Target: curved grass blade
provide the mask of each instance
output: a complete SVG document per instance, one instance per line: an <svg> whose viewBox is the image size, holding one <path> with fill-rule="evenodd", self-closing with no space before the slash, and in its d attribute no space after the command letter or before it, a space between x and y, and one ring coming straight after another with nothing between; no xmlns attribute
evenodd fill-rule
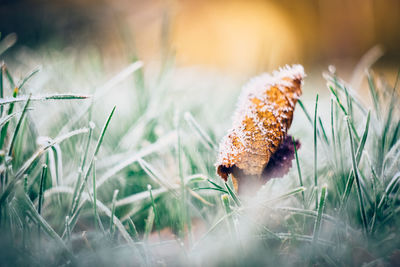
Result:
<svg viewBox="0 0 400 267"><path fill-rule="evenodd" d="M17 136L21 127L22 123L23 120L27 111L27 109L30 103L30 99L29 97L24 107L21 115L19 119L13 134L10 145L8 151L8 156L11 157L13 152L13 149L16 139Z"/></svg>
<svg viewBox="0 0 400 267"><path fill-rule="evenodd" d="M358 165L361 159L362 153L364 149L366 141L368 136L370 120L370 110L368 113L366 124L363 135L358 147L356 157L356 163L358 167ZM345 190L341 201L340 207L339 211L343 211L344 208L347 202L349 196L351 192L352 185L354 180L354 171L352 170L349 175L347 179Z"/></svg>
<svg viewBox="0 0 400 267"><path fill-rule="evenodd" d="M34 70L28 75L27 75L19 85L18 88L21 90L24 86L28 80L29 80L36 74L40 71L40 69L36 69Z"/></svg>
<svg viewBox="0 0 400 267"><path fill-rule="evenodd" d="M47 95L39 95L35 96L23 95L17 97L13 97L1 98L0 101L0 105L14 104L15 103L28 101L29 97L31 101L37 101L58 100L69 100L86 99L90 97L89 95L69 94L51 94Z"/></svg>
<svg viewBox="0 0 400 267"><path fill-rule="evenodd" d="M115 205L117 197L119 190L114 190L112 201L112 207L110 219L110 226L109 231L111 238L113 238L115 230L114 219L116 217L115 214Z"/></svg>
<svg viewBox="0 0 400 267"><path fill-rule="evenodd" d="M147 241L150 234L153 228L155 216L154 211L151 207L149 210L149 212L146 221L144 233L144 235L143 239L146 241Z"/></svg>
<svg viewBox="0 0 400 267"><path fill-rule="evenodd" d="M367 78L370 91L370 93L372 97L373 102L376 114L377 114L378 118L380 117L379 97L376 89L375 82L373 77L369 71L367 71Z"/></svg>
<svg viewBox="0 0 400 267"><path fill-rule="evenodd" d="M172 143L176 140L176 132L174 131L165 136L154 143L144 148L138 152L136 152L132 155L128 156L124 155L121 159L117 161L115 166L108 169L99 179L97 184L97 188L104 184L108 179L112 177L117 173L131 164L148 155L158 151L162 148L164 148Z"/></svg>
<svg viewBox="0 0 400 267"><path fill-rule="evenodd" d="M322 188L318 207L318 211L314 226L313 238L313 242L315 242L319 239L319 235L322 219L323 212L325 205L326 195L327 187L325 184Z"/></svg>
<svg viewBox="0 0 400 267"><path fill-rule="evenodd" d="M366 214L364 205L363 196L361 190L361 186L359 177L358 170L355 153L354 150L354 144L352 136L350 123L348 119L347 118L347 123L351 147L351 154L353 170L354 176L356 181L358 197L360 210L361 215L363 224L363 227L364 233L368 233L368 227Z"/></svg>
<svg viewBox="0 0 400 267"><path fill-rule="evenodd" d="M313 124L313 121L310 115L306 109L303 103L299 98L298 101L298 102L303 111L311 125Z"/></svg>
<svg viewBox="0 0 400 267"><path fill-rule="evenodd" d="M26 194L20 190L18 190L18 197L15 199L17 204L18 205L20 210L24 210L29 217L35 222L54 240L65 252L68 257L71 261L75 262L75 258L72 253L67 247L61 238L47 222L36 210L33 204Z"/></svg>
<svg viewBox="0 0 400 267"><path fill-rule="evenodd" d="M241 203L235 192L232 190L228 183L224 182L226 183L224 183L227 190L229 194L237 206L240 207L241 205Z"/></svg>
<svg viewBox="0 0 400 267"><path fill-rule="evenodd" d="M211 150L215 150L217 147L217 145L206 132L194 118L190 112L186 112L184 115L184 117L187 122L191 127L197 134L200 138L201 141Z"/></svg>
<svg viewBox="0 0 400 267"><path fill-rule="evenodd" d="M225 190L217 188L209 187L198 187L200 188L195 188L191 189L194 191L205 190L213 190L221 192L228 194L229 194L229 192Z"/></svg>
<svg viewBox="0 0 400 267"><path fill-rule="evenodd" d="M9 122L6 122L3 128L1 129L0 134L0 149L3 148L4 143L7 135ZM8 115L12 114L14 109L14 103L11 103L9 106L7 114ZM18 97L17 96L19 91L17 87L15 87L13 91L13 93L12 98ZM1 102L1 98L0 100Z"/></svg>
<svg viewBox="0 0 400 267"><path fill-rule="evenodd" d="M293 136L292 139L294 147L296 162L297 168L299 179L300 186L302 187L304 186L302 178L301 170L299 162L298 155L297 151L296 142ZM306 205L304 192L302 192L302 197L303 205L306 209Z"/></svg>
<svg viewBox="0 0 400 267"><path fill-rule="evenodd" d="M63 194L68 194L72 195L74 193L73 192L72 188L64 186L60 186L58 187L54 187L47 190L44 195L47 198L54 194L65 193ZM114 224L121 234L122 237L129 243L133 243L133 241L129 234L120 220L116 217L114 217ZM112 213L110 209L99 200L96 201L97 209L102 212L106 215L106 216L110 218ZM75 213L74 218L69 218L69 230L72 231L74 227L75 226L77 213ZM82 197L84 201L88 201L92 202L93 201L90 197L86 192L83 192ZM66 229L65 231L62 236L66 236Z"/></svg>
<svg viewBox="0 0 400 267"><path fill-rule="evenodd" d="M99 151L104 138L105 132L106 132L112 117L115 111L116 107L117 106L114 106L105 123L100 133L91 161L86 171L82 182L73 201L70 212L70 218L74 217L74 213L76 212L84 189L93 166L93 163Z"/></svg>
<svg viewBox="0 0 400 267"><path fill-rule="evenodd" d="M1 118L0 121L0 128L11 119L17 115L23 112L21 111L17 111L19 112L15 112L9 115L7 115ZM33 110L30 108L28 108L28 110Z"/></svg>
<svg viewBox="0 0 400 267"><path fill-rule="evenodd" d="M279 201L283 199L287 198L298 193L303 192L306 190L306 187L300 186L302 187L298 187L286 193L274 198L267 200L263 203L261 204L264 204Z"/></svg>
<svg viewBox="0 0 400 267"><path fill-rule="evenodd" d="M344 116L349 116L349 115L345 108L341 102L339 97L337 93L332 87L333 86L329 86L330 91L331 91L335 98L340 108L343 112L346 115ZM351 129L353 132L355 139L356 137L357 144L360 140L360 137L359 137L355 127L353 123L354 122L350 122Z"/></svg>
<svg viewBox="0 0 400 267"><path fill-rule="evenodd" d="M89 130L87 128L83 128L68 133L60 136L56 138L50 142L45 146L38 149L29 159L25 161L24 165L17 171L12 181L8 184L0 198L0 208L4 202L7 198L8 196L11 192L15 185L25 174L28 171L35 161L51 147L55 144L57 144L76 135L83 134L81 133L85 133Z"/></svg>

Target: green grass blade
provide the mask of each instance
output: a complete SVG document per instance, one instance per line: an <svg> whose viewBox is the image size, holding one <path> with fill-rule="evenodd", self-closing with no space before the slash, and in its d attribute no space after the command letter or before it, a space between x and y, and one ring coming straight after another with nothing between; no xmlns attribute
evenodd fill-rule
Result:
<svg viewBox="0 0 400 267"><path fill-rule="evenodd" d="M387 201L400 180L400 172L399 172L395 174L388 184L385 189L384 194L382 194L381 198L377 207L378 209L378 210L382 208L385 202L386 201Z"/></svg>
<svg viewBox="0 0 400 267"><path fill-rule="evenodd" d="M104 125L102 129L97 143L95 148L94 157L96 157L102 144L104 138L105 132L106 132L112 117L113 117L114 111L115 113L116 106L114 106Z"/></svg>
<svg viewBox="0 0 400 267"><path fill-rule="evenodd" d="M294 146L295 156L297 168L299 179L299 183L302 188L304 186L302 178L301 169L299 162L298 154L297 151L296 142L294 138L295 137L292 137L292 141ZM302 192L302 197L303 205L306 209L306 205L304 192Z"/></svg>
<svg viewBox="0 0 400 267"><path fill-rule="evenodd" d="M359 163L361 159L362 153L364 149L368 135L369 131L370 117L370 111L368 111L368 113L366 123L363 134L362 138L360 142L357 150L356 157L357 164L359 164Z"/></svg>
<svg viewBox="0 0 400 267"><path fill-rule="evenodd" d="M16 199L17 204L19 208L19 210L24 210L29 217L41 227L48 235L50 237L63 249L65 253L71 261L75 262L75 258L72 253L67 247L61 238L40 214L38 213L33 204L26 194L21 190L18 192L18 196Z"/></svg>
<svg viewBox="0 0 400 267"><path fill-rule="evenodd" d="M154 198L152 192L152 188L150 184L147 185L147 186L151 202L152 207L154 211L155 219L155 227L157 231L160 238L161 239L160 229L161 225L160 224L160 220L156 207Z"/></svg>
<svg viewBox="0 0 400 267"><path fill-rule="evenodd" d="M21 95L17 97L13 97L3 98L0 99L0 105L9 105L21 102L25 102L26 101L30 98L31 101L37 101L58 100L83 100L88 98L91 97L87 95L71 94L50 94L48 95L39 95L33 96L25 95Z"/></svg>
<svg viewBox="0 0 400 267"><path fill-rule="evenodd" d="M303 111L311 125L313 124L313 121L310 115L306 109L304 105L300 99L298 99L298 102Z"/></svg>
<svg viewBox="0 0 400 267"><path fill-rule="evenodd" d="M194 191L205 190L213 190L221 192L228 194L230 193L226 190L218 188L208 187L197 187L199 188L195 188L191 189Z"/></svg>
<svg viewBox="0 0 400 267"><path fill-rule="evenodd" d="M321 227L322 217L325 205L326 195L327 187L325 184L322 188L319 202L318 209L318 213L317 217L315 221L314 227L313 238L313 242L316 242L319 238L320 229Z"/></svg>
<svg viewBox="0 0 400 267"><path fill-rule="evenodd" d="M323 74L324 77L327 81L332 83L335 87L336 88L344 92L347 90L352 100L360 110L363 114L367 114L367 110L365 108L361 103L361 102L355 95L354 91L344 85L344 81L340 80L337 76L331 77L333 76L326 73Z"/></svg>
<svg viewBox="0 0 400 267"><path fill-rule="evenodd" d="M22 89L26 83L28 81L35 75L40 71L40 69L36 69L34 70L28 75L27 75L19 85L19 87L18 85L19 90L23 90Z"/></svg>
<svg viewBox="0 0 400 267"><path fill-rule="evenodd" d="M19 112L15 112L9 115L7 115L1 118L0 121L0 128L4 126L2 125L6 125L4 124L6 123L14 117L19 114L23 112L21 111L17 111ZM28 110L32 110L30 109L28 108Z"/></svg>
<svg viewBox="0 0 400 267"><path fill-rule="evenodd" d="M93 163L95 159L98 154L106 132L116 107L114 106L105 123L100 133L91 161L83 177L83 180L80 185L75 197L73 198L73 202L71 206L70 215L71 219L72 218L74 217L74 213L76 212L81 199L82 193L87 183L88 178L93 166Z"/></svg>
<svg viewBox="0 0 400 267"><path fill-rule="evenodd" d="M114 219L115 215L115 205L118 193L119 193L119 190L114 190L112 201L112 207L111 211L110 222L109 231L111 238L113 238L115 231Z"/></svg>
<svg viewBox="0 0 400 267"><path fill-rule="evenodd" d="M13 78L6 64L2 65L4 66L4 72L6 75L6 77L9 83L11 88L15 90L13 91L18 91L18 88L17 88Z"/></svg>
<svg viewBox="0 0 400 267"><path fill-rule="evenodd" d="M131 234L133 239L135 242L139 241L139 235L135 225L131 218L129 218L127 219L130 233Z"/></svg>
<svg viewBox="0 0 400 267"><path fill-rule="evenodd" d="M314 152L314 185L317 191L316 190L317 194L315 195L318 196L318 179L317 160L317 120L318 100L319 96L317 93L316 97L314 115L313 126L314 132L313 130ZM316 196L316 203L315 207L317 208L318 206L318 199Z"/></svg>
<svg viewBox="0 0 400 267"><path fill-rule="evenodd" d="M41 176L39 189L38 204L38 213L41 214L42 207L43 203L43 194L46 181L47 171L47 166L45 163L42 167L42 172Z"/></svg>
<svg viewBox="0 0 400 267"><path fill-rule="evenodd" d="M174 192L175 187L169 183L167 179L160 174L153 166L146 161L142 159L139 159L138 162L141 167L152 180L160 185L165 188L171 191L172 192ZM180 198L179 197L175 192L174 195L176 198Z"/></svg>
<svg viewBox="0 0 400 267"><path fill-rule="evenodd" d="M331 132L331 136L333 151L334 161L336 166L335 171L338 167L337 153L336 140L335 131L334 114L334 106L333 99L331 99L330 104L330 114Z"/></svg>
<svg viewBox="0 0 400 267"><path fill-rule="evenodd" d="M362 138L357 150L356 159L357 167L361 159L362 153L364 149L366 141L368 136L370 120L370 110L368 113L366 124ZM347 202L348 198L350 194L354 179L354 171L352 170L349 175L347 179L345 190L342 198L340 206L340 210L343 210Z"/></svg>
<svg viewBox="0 0 400 267"><path fill-rule="evenodd" d="M3 81L4 67L4 63L2 63L0 67L0 97L1 99L4 98L4 90L3 85L4 87ZM4 117L3 116L4 107L2 106L0 106L0 117Z"/></svg>
<svg viewBox="0 0 400 267"><path fill-rule="evenodd" d="M348 111L347 113L346 109L341 102L339 97L336 91L330 86L329 87L330 91L331 91L335 98L340 108L343 112L346 115L344 116L349 116ZM351 129L353 132L353 134L356 139L357 143L360 141L360 138L356 130L354 123L351 121L350 120Z"/></svg>
<svg viewBox="0 0 400 267"><path fill-rule="evenodd" d="M227 223L230 235L231 235L232 240L237 242L235 235L236 231L235 230L235 225L232 216L229 216L232 212L229 202L229 197L226 193L221 196L221 200L225 210L225 214L227 215Z"/></svg>
<svg viewBox="0 0 400 267"><path fill-rule="evenodd" d="M227 190L227 191L237 206L240 207L241 205L241 203L235 192L232 190L228 183L225 182L225 186Z"/></svg>
<svg viewBox="0 0 400 267"><path fill-rule="evenodd" d="M265 203L270 203L282 200L287 198L291 196L305 191L306 189L306 188L302 186L303 187L298 187L290 191L279 196L265 201Z"/></svg>
<svg viewBox="0 0 400 267"><path fill-rule="evenodd" d="M155 217L154 211L151 207L149 210L149 211L145 226L144 235L144 241L147 241L150 234L153 228L154 221Z"/></svg>
<svg viewBox="0 0 400 267"><path fill-rule="evenodd" d="M323 140L324 140L327 145L329 145L329 140L326 133L325 129L322 122L321 117L318 116L318 119L320 127L322 131Z"/></svg>
<svg viewBox="0 0 400 267"><path fill-rule="evenodd" d="M389 148L391 148L395 145L398 140L399 140L398 135L400 131L400 119L397 123L395 130L393 132L391 140L389 143L390 143Z"/></svg>
<svg viewBox="0 0 400 267"><path fill-rule="evenodd" d="M3 148L4 143L8 132L8 128L9 122L6 122L4 126L1 130L0 135L0 149ZM14 103L11 103L8 109L7 115L11 115L13 112L14 107ZM15 88L13 92L13 98L15 98L17 96L18 92L18 88ZM1 102L1 98L0 100Z"/></svg>
<svg viewBox="0 0 400 267"><path fill-rule="evenodd" d="M223 187L222 187L210 179L208 179L206 180L217 188L223 190L224 190Z"/></svg>
<svg viewBox="0 0 400 267"><path fill-rule="evenodd" d="M372 98L375 111L379 119L380 115L379 100L379 97L376 89L375 82L373 77L369 71L367 71L367 77L370 93Z"/></svg>
<svg viewBox="0 0 400 267"><path fill-rule="evenodd" d="M69 216L67 216L65 217L65 221L66 237L67 241L70 242L71 240L71 231L69 223Z"/></svg>
<svg viewBox="0 0 400 267"><path fill-rule="evenodd" d="M96 180L96 157L93 162L92 175L93 175L92 178L93 196L93 205L94 219L94 223L95 229L98 229L98 227L102 226L101 220L98 213L97 208L97 199Z"/></svg>
<svg viewBox="0 0 400 267"><path fill-rule="evenodd" d="M3 192L0 198L0 208L4 203L4 202L13 189L15 185L26 173L37 159L42 155L51 147L55 144L57 144L76 135L83 134L81 133L85 133L89 130L87 128L83 128L68 133L60 136L50 142L45 146L38 149L30 158L26 160L22 167L17 171L13 179L7 186Z"/></svg>
<svg viewBox="0 0 400 267"><path fill-rule="evenodd" d="M184 115L184 117L187 122L193 130L200 138L200 139L205 145L207 147L211 150L213 150L217 149L217 145L206 132L194 118L190 112L186 112Z"/></svg>
<svg viewBox="0 0 400 267"><path fill-rule="evenodd" d="M350 141L351 147L351 154L353 170L354 176L356 181L358 197L360 210L361 215L363 224L364 233L368 233L368 226L366 214L364 204L359 175L358 170L355 153L354 150L354 144L352 136L351 128L349 120L347 120L347 123Z"/></svg>
<svg viewBox="0 0 400 267"><path fill-rule="evenodd" d="M30 99L29 97L24 107L20 117L14 131L8 151L8 156L11 157L13 153L13 150L15 142L22 124L22 122L24 118L27 111L27 109L30 103Z"/></svg>
<svg viewBox="0 0 400 267"><path fill-rule="evenodd" d="M75 199L79 189L81 182L83 172L85 167L88 154L89 150L90 142L92 138L93 130L95 127L94 123L90 121L89 126L89 132L84 151L80 166L78 172L78 176L76 180L75 187L72 199L72 201ZM71 209L73 205L73 202L71 202ZM95 158L93 162L96 160Z"/></svg>

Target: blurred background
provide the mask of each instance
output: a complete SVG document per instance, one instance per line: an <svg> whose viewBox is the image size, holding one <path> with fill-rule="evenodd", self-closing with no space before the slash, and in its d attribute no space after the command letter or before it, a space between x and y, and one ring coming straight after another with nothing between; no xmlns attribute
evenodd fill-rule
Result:
<svg viewBox="0 0 400 267"><path fill-rule="evenodd" d="M79 49L90 47L98 49L105 58L112 61L128 56L137 57L146 62L159 61L173 53L177 66L189 66L196 65L225 72L249 75L270 70L287 63L301 63L310 68L326 67L330 64L352 69L360 58L372 47L379 44L385 53L379 63L387 68L397 69L400 56L400 0L354 0L318 1L314 0L294 1L286 0L242 1L207 0L203 1L187 0L153 1L127 0L114 1L110 0L67 0L61 1L39 0L0 0L0 30L4 36L11 33L16 33L18 40L15 50L22 46L30 48L49 47L60 49L72 46Z"/></svg>

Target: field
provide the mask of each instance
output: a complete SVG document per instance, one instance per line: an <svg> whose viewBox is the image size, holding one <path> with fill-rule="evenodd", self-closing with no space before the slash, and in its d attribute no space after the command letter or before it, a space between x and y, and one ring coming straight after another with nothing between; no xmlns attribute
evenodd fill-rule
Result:
<svg viewBox="0 0 400 267"><path fill-rule="evenodd" d="M199 69L175 67L172 55L159 64L148 66L137 60L130 61L118 72L109 73L100 54L95 51L80 54L68 51L50 53L22 51L16 55L3 57L0 85L0 136L1 158L0 222L1 240L0 265L9 266L110 266L208 266L301 265L340 266L347 265L385 266L400 264L400 198L400 126L398 77L392 81L374 73L370 64L358 66L369 71L358 73L367 86L356 90L350 87L333 67L312 74L324 78L328 86L316 89L307 81L317 78L309 76L305 79L304 94L297 106L290 132L301 144L289 173L280 179L273 179L251 197L236 194L230 179L227 184L216 175L215 164L219 141L231 124L231 118L240 89L248 77L236 79ZM2 39L1 48L7 48L7 39Z"/></svg>

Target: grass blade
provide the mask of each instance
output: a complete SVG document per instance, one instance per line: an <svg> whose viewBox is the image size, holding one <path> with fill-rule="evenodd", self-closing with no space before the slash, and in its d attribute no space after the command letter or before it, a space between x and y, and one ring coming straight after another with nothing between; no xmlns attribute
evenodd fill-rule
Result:
<svg viewBox="0 0 400 267"><path fill-rule="evenodd" d="M7 115L1 118L0 121L0 128L11 119L23 111L17 111L19 112L15 112L9 115ZM28 110L30 110L29 108Z"/></svg>
<svg viewBox="0 0 400 267"><path fill-rule="evenodd" d="M81 196L87 182L90 173L93 166L93 163L98 153L104 138L105 132L106 132L112 117L115 111L116 107L114 106L104 125L102 129L96 145L95 150L90 163L85 173L83 181L82 181L78 190L75 197L74 196L73 201L71 207L70 214L71 220L74 216L74 214L77 210L78 206L80 202Z"/></svg>
<svg viewBox="0 0 400 267"><path fill-rule="evenodd" d="M318 101L318 95L317 93L316 97L314 115L314 119L313 123L314 129L313 133L314 141L314 185L316 190L316 195L317 197L318 195L318 182L317 163L317 119ZM316 209L318 206L318 198L316 197Z"/></svg>
<svg viewBox="0 0 400 267"><path fill-rule="evenodd" d="M3 80L4 68L5 66L3 62L0 67L0 98L3 98L4 96ZM4 116L3 115L4 107L2 106L0 106L0 117Z"/></svg>
<svg viewBox="0 0 400 267"><path fill-rule="evenodd" d="M113 238L115 231L114 219L115 215L115 205L118 193L119 193L119 190L114 190L112 201L112 209L111 211L109 231L111 238Z"/></svg>
<svg viewBox="0 0 400 267"><path fill-rule="evenodd" d="M160 228L160 222L158 214L152 192L152 188L150 184L147 185L147 186L151 202L152 207L154 211L155 217L155 226L161 241Z"/></svg>
<svg viewBox="0 0 400 267"><path fill-rule="evenodd" d="M367 73L367 78L370 91L371 96L372 98L375 111L379 119L380 115L379 100L378 92L377 94L374 78L368 70Z"/></svg>
<svg viewBox="0 0 400 267"><path fill-rule="evenodd" d="M318 116L318 119L320 127L322 131L323 140L324 140L327 145L329 145L329 140L326 133L325 129L322 122L321 117Z"/></svg>
<svg viewBox="0 0 400 267"><path fill-rule="evenodd" d="M72 94L51 94L47 95L39 95L35 96L23 95L16 97L1 98L0 101L0 105L9 105L14 104L20 102L24 102L26 101L30 98L31 101L37 101L58 100L80 100L89 98L90 96L86 95Z"/></svg>
<svg viewBox="0 0 400 267"><path fill-rule="evenodd" d="M17 171L13 179L7 186L3 192L0 198L0 208L11 192L15 185L24 175L30 168L37 159L51 147L55 144L57 144L76 135L83 134L81 133L85 133L89 130L87 128L83 128L68 133L60 136L53 140L49 142L49 144L45 146L40 148L27 160L25 162L21 168Z"/></svg>
<svg viewBox="0 0 400 267"><path fill-rule="evenodd" d="M359 177L358 170L355 153L354 150L354 144L352 136L350 123L347 119L347 123L350 141L351 147L351 154L353 170L354 176L356 181L358 197L359 203L360 211L362 218L364 233L368 233L368 227L366 214L364 204L363 198L361 190L361 186Z"/></svg>
<svg viewBox="0 0 400 267"><path fill-rule="evenodd" d="M215 150L217 147L217 145L206 132L194 118L190 112L186 112L184 115L184 117L187 122L191 127L197 134L200 138L201 141L211 150Z"/></svg>
<svg viewBox="0 0 400 267"><path fill-rule="evenodd" d="M21 115L19 119L13 134L10 145L8 151L8 156L11 157L12 155L15 142L20 129L28 107L30 102L30 98L29 97L24 107Z"/></svg>
<svg viewBox="0 0 400 267"><path fill-rule="evenodd" d="M313 124L313 121L310 115L306 109L304 105L300 99L298 99L298 102L303 111L311 125Z"/></svg>
<svg viewBox="0 0 400 267"><path fill-rule="evenodd" d="M69 259L75 262L75 258L72 253L67 247L61 238L39 213L38 213L33 204L26 194L20 190L18 192L18 198L16 198L17 205L18 205L20 210L24 210L29 217L35 222L54 240L65 252Z"/></svg>
<svg viewBox="0 0 400 267"><path fill-rule="evenodd" d="M27 75L19 85L18 87L21 91L22 89L28 80L29 80L36 74L40 71L40 69L36 69L34 70L28 75Z"/></svg>
<svg viewBox="0 0 400 267"><path fill-rule="evenodd" d="M228 227L232 240L235 240L235 232L234 228L235 228L234 222L232 216L229 216L232 212L229 202L229 198L227 194L223 194L221 197L222 203L224 207L225 211L225 213L227 216L227 221Z"/></svg>
<svg viewBox="0 0 400 267"><path fill-rule="evenodd" d="M318 207L318 211L314 226L313 238L313 242L317 242L317 241L319 238L320 229L321 225L323 212L325 205L326 195L327 187L325 184L322 188Z"/></svg>
<svg viewBox="0 0 400 267"><path fill-rule="evenodd" d="M195 191L202 190L213 190L221 192L228 194L229 194L229 192L223 189L210 187L200 187L198 188L194 188L191 190Z"/></svg>
<svg viewBox="0 0 400 267"><path fill-rule="evenodd" d="M147 241L150 234L153 228L154 221L155 217L154 211L151 207L149 210L149 211L145 226L144 235L144 241Z"/></svg>
<svg viewBox="0 0 400 267"><path fill-rule="evenodd" d="M6 122L4 126L1 130L0 135L0 149L3 148L4 143L7 135L9 122ZM8 109L7 115L11 115L13 112L14 107L14 103L11 103ZM13 92L13 97L14 99L17 95L18 93L18 88L15 88ZM1 98L0 100L1 102Z"/></svg>
<svg viewBox="0 0 400 267"><path fill-rule="evenodd" d="M302 187L304 186L302 178L301 170L299 162L297 150L296 143L295 139L292 136L292 139L294 147L296 162L297 168L299 179L300 186ZM302 192L302 197L304 209L305 207L306 209L306 205L304 192Z"/></svg>
<svg viewBox="0 0 400 267"><path fill-rule="evenodd" d="M237 206L240 207L241 205L241 203L235 192L234 192L228 184L228 183L225 182L225 186L229 194Z"/></svg>
<svg viewBox="0 0 400 267"><path fill-rule="evenodd" d="M339 97L337 93L332 87L333 86L329 86L330 91L331 91L335 98L340 108L343 112L346 115L344 116L349 116L349 115L345 108L341 102ZM355 127L352 121L350 122L351 130L353 131L354 137L356 138L357 144L360 140L360 137L359 137Z"/></svg>
<svg viewBox="0 0 400 267"><path fill-rule="evenodd" d="M133 240L137 242L138 240L139 242L139 235L138 233L135 225L131 218L128 218L127 220L128 222L130 233L132 236Z"/></svg>
<svg viewBox="0 0 400 267"><path fill-rule="evenodd" d="M42 167L42 172L41 176L39 189L38 204L38 213L41 214L42 207L43 203L43 194L46 181L47 171L47 166L45 163Z"/></svg>
<svg viewBox="0 0 400 267"><path fill-rule="evenodd" d="M265 203L269 203L279 201L301 192L303 192L307 189L304 187L298 187L286 193L274 198L270 199L266 201L265 202Z"/></svg>
<svg viewBox="0 0 400 267"><path fill-rule="evenodd" d="M361 159L362 153L364 149L366 141L368 136L370 120L370 110L368 113L366 124L362 138L357 150L356 159L356 160L357 167ZM351 192L351 190L354 178L354 171L352 170L349 175L347 179L345 190L342 198L340 207L340 211L342 211L345 206L347 202L347 200Z"/></svg>

